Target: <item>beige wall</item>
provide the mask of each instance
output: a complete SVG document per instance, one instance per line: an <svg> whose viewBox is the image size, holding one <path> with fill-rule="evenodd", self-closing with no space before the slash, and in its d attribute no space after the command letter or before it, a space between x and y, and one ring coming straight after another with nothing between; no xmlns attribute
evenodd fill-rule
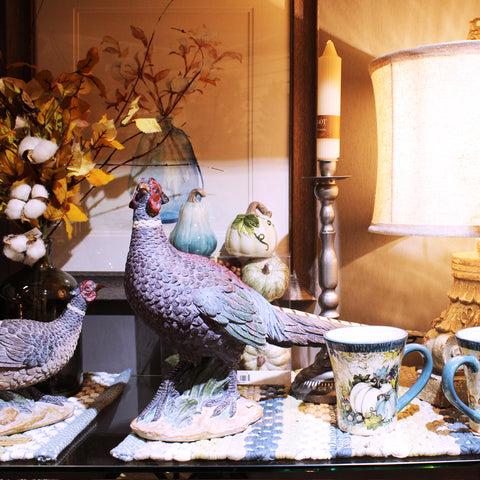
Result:
<svg viewBox="0 0 480 480"><path fill-rule="evenodd" d="M351 175L350 179L342 181L337 206L337 247L340 265L340 311L343 319L370 324L391 324L409 329L428 330L430 323L447 305L447 292L451 285L450 258L452 253L474 249L474 239L446 239L419 237L394 237L372 234L367 231L373 210L376 176L376 124L374 98L367 67L373 58L397 50L426 44L459 40L464 40L468 31L468 22L480 14L480 0L318 0L319 49L329 38L333 40L339 54L343 59L341 137L341 157L337 170L338 175Z"/></svg>

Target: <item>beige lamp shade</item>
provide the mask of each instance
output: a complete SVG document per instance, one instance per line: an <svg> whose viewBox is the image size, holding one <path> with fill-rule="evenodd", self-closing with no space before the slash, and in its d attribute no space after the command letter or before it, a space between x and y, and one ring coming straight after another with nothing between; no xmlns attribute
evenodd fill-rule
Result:
<svg viewBox="0 0 480 480"><path fill-rule="evenodd" d="M394 235L459 236L480 236L480 41L465 41L425 46L397 52L375 59L369 68L374 90L377 119L378 152L377 185L374 212L370 231Z"/></svg>

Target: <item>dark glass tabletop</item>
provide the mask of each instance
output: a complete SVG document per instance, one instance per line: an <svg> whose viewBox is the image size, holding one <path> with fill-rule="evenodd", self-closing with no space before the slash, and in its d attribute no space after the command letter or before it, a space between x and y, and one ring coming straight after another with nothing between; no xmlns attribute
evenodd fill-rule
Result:
<svg viewBox="0 0 480 480"><path fill-rule="evenodd" d="M122 474L122 478L137 478L140 473L153 475L153 478L186 478L187 472L190 479L201 478L345 478L348 471L355 471L355 478L385 478L388 472L388 478L399 478L407 473L415 478L418 474L422 479L439 478L480 478L480 457L475 455L431 457L417 457L404 459L367 457L361 458L339 458L323 461L293 461L281 460L266 462L198 461L185 462L165 461L142 461L124 462L115 458L110 454L110 450L118 445L129 433L129 423L148 402L152 397L161 380L159 376L132 376L122 395L102 411L88 428L78 436L72 444L52 463L40 463L36 461L16 461L0 463L0 478L117 478ZM450 470L455 476L447 475Z"/></svg>

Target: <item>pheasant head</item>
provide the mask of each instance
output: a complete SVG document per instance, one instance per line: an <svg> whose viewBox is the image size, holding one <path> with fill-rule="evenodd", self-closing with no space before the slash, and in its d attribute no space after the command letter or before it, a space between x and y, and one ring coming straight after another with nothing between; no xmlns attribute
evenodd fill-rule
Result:
<svg viewBox="0 0 480 480"><path fill-rule="evenodd" d="M85 299L88 304L96 299L98 290L99 290L105 286L101 284L98 284L91 280L86 280L82 282L79 288L81 296Z"/></svg>
<svg viewBox="0 0 480 480"><path fill-rule="evenodd" d="M149 178L148 181L141 179L137 186L132 199L129 204L130 208L136 210L142 208L144 208L147 215L151 217L155 217L160 213L161 205L168 203L169 199L163 191L161 185L153 178Z"/></svg>

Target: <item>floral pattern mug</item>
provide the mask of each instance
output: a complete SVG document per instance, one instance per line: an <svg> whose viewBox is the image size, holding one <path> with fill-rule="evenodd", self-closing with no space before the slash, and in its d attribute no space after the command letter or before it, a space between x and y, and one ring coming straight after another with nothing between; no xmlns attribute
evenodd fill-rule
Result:
<svg viewBox="0 0 480 480"><path fill-rule="evenodd" d="M348 433L358 435L372 435L390 431L394 428L397 418L397 413L416 397L427 383L431 375L433 364L431 354L424 346L416 344L406 345L408 334L405 330L388 326L360 326L334 329L326 332L324 336L327 346L334 373L337 402L337 419L339 428ZM403 356L417 350L424 359L423 369L415 384L399 398L398 389L399 373Z"/></svg>

